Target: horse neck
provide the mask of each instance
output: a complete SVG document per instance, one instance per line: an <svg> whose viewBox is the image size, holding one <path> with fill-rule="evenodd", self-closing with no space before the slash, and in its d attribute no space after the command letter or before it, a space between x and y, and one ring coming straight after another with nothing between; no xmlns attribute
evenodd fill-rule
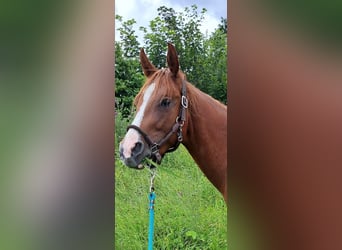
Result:
<svg viewBox="0 0 342 250"><path fill-rule="evenodd" d="M184 139L183 143L202 171L212 183L223 195L227 199L227 134L227 111L226 107L214 99L195 88L191 86L189 93L190 106L188 112ZM197 101L191 101L195 99Z"/></svg>

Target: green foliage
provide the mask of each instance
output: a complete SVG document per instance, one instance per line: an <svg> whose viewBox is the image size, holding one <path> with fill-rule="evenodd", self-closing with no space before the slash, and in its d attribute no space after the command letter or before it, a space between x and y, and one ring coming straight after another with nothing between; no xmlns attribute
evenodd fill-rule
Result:
<svg viewBox="0 0 342 250"><path fill-rule="evenodd" d="M122 24L121 25L118 29L120 33L121 42L120 43L122 47L123 56L126 58L136 58L139 54L139 43L137 39L138 38L135 34L135 32L133 28L133 25L137 22L133 19L130 19L124 22L122 17L118 15L116 15L116 20L120 22Z"/></svg>
<svg viewBox="0 0 342 250"><path fill-rule="evenodd" d="M197 59L203 52L203 43L204 37L199 28L203 20L206 10L202 9L200 15L197 11L197 5L192 5L191 9L187 8L182 12L177 13L174 9L163 6L158 8L158 16L150 22L150 33L144 28L145 34L144 38L145 42L144 47L146 47L146 51L149 55L151 61L159 68L166 66L166 58L167 42L171 42L175 45L180 56L180 63L182 70L188 74L188 78L191 79L191 73L193 72L194 64L197 63Z"/></svg>
<svg viewBox="0 0 342 250"><path fill-rule="evenodd" d="M139 28L144 34L144 48L150 60L158 69L166 66L167 41L173 43L178 51L181 69L186 73L188 81L192 83L200 89L223 103L227 103L227 20L223 18L215 31L208 37L201 33L200 28L203 23L206 13L206 9L199 10L195 4L190 7L186 7L183 12L177 12L172 8L162 6L158 8L158 16L151 20L148 28L144 27ZM120 34L120 41L115 42L115 79L116 87L115 91L117 108L122 108L123 116L127 116L131 113L131 109L133 98L138 92L144 80L138 59L140 45L133 27L137 22L133 19L125 21L121 16L116 16L116 20L120 23L118 30Z"/></svg>
<svg viewBox="0 0 342 250"><path fill-rule="evenodd" d="M210 84L200 86L204 92L208 93L216 99L222 102L227 103L227 43L227 28L225 19L221 19L221 23L218 28L212 34L205 42L205 51L206 57L204 58L203 65L205 65L203 70L208 73L201 75L203 83L208 83Z"/></svg>
<svg viewBox="0 0 342 250"><path fill-rule="evenodd" d="M135 22L133 19L123 22L122 17L117 15L115 19L122 23L122 27L119 28L121 41L119 42L115 42L115 85L116 109L121 109L123 116L127 117L131 113L132 109L132 104L134 96L136 95L141 87L144 80L144 77L141 71L141 67L139 61L138 54L139 56L139 43L133 29Z"/></svg>
<svg viewBox="0 0 342 250"><path fill-rule="evenodd" d="M156 193L155 216L155 230L154 245L155 249L215 249L219 250L227 249L227 208L221 194L211 184L196 165L184 147L182 145L176 152L167 155L163 160L162 165L158 167L155 183ZM146 249L148 240L148 227L149 219L148 210L149 174L148 170L134 170L124 166L116 154L115 169L115 249ZM116 136L120 136L125 127L126 121L119 121L121 115L118 115L116 121Z"/></svg>

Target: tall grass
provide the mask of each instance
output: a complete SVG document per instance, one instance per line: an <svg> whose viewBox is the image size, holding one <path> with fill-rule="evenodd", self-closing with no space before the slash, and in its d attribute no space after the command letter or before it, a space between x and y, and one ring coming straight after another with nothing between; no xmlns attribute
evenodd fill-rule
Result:
<svg viewBox="0 0 342 250"><path fill-rule="evenodd" d="M154 249L223 249L227 249L227 208L221 195L204 176L184 147L182 145L177 151L164 157L162 164L158 167L155 182L156 201L155 208L155 228ZM124 250L147 249L148 233L148 199L150 175L147 169L139 171L128 168L121 163L116 150L115 173L115 249ZM127 122L118 115L116 121L116 144L124 132L121 126L126 126Z"/></svg>

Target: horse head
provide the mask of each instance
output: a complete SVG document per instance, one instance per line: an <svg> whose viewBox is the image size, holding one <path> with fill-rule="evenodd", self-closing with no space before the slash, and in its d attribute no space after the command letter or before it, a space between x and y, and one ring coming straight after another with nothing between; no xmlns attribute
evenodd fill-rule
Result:
<svg viewBox="0 0 342 250"><path fill-rule="evenodd" d="M167 60L168 68L164 69L157 69L148 59L143 49L140 52L140 61L142 66L143 72L147 79L134 100L134 104L137 111L132 124L128 127L126 135L120 143L120 157L124 164L133 168L140 168L140 164L145 157L150 158L155 162L159 163L166 152L175 150L184 137L182 133L186 118L186 111L188 104L186 93L186 88L185 75L180 71L178 57L175 47L169 43L168 46Z"/></svg>

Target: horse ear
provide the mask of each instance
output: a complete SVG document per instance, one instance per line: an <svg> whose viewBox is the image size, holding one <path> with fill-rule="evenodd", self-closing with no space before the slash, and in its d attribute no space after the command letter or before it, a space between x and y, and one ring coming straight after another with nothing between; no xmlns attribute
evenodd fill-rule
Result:
<svg viewBox="0 0 342 250"><path fill-rule="evenodd" d="M174 46L170 43L168 43L167 63L170 70L173 74L176 77L179 70L179 64L177 52Z"/></svg>
<svg viewBox="0 0 342 250"><path fill-rule="evenodd" d="M147 77L151 76L151 75L157 71L157 68L150 62L145 53L143 48L141 48L140 53L140 60L144 74Z"/></svg>

